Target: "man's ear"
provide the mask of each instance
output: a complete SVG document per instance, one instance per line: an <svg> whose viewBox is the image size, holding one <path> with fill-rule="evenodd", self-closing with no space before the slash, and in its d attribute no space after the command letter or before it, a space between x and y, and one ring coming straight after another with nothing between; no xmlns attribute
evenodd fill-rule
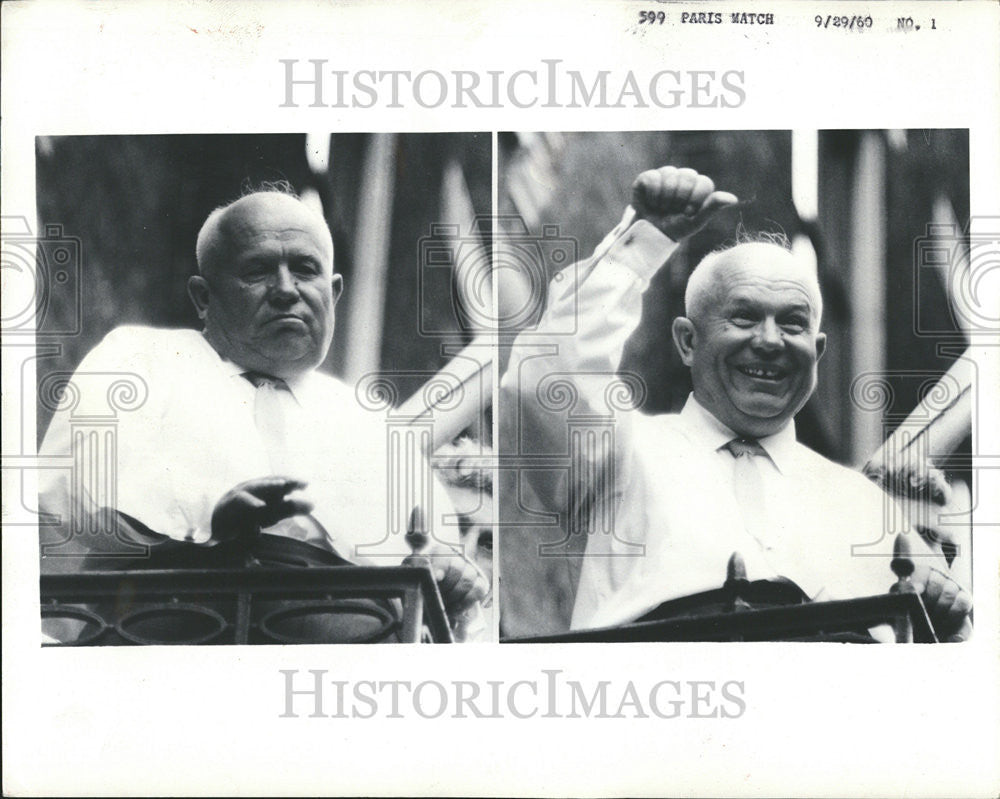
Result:
<svg viewBox="0 0 1000 799"><path fill-rule="evenodd" d="M672 334L674 342L684 364L689 367L692 365L694 348L696 336L695 326L691 320L685 317L677 317L672 324Z"/></svg>
<svg viewBox="0 0 1000 799"><path fill-rule="evenodd" d="M333 303L336 304L343 291L343 278L341 274L334 273L332 280L332 285Z"/></svg>
<svg viewBox="0 0 1000 799"><path fill-rule="evenodd" d="M208 311L210 291L206 279L200 275L194 275L188 279L187 287L189 296L196 309L199 319L204 320Z"/></svg>
<svg viewBox="0 0 1000 799"><path fill-rule="evenodd" d="M825 333L817 333L815 343L817 355L816 358L817 362L821 359L826 349L827 337Z"/></svg>

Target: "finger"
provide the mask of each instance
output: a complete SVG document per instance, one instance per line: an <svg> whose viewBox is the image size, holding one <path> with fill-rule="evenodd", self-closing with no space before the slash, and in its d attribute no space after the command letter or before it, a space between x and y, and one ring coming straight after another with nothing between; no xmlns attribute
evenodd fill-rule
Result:
<svg viewBox="0 0 1000 799"><path fill-rule="evenodd" d="M280 499L291 491L305 489L309 483L299 479L282 476L274 476L250 481L243 485L243 489L266 501L274 501Z"/></svg>
<svg viewBox="0 0 1000 799"><path fill-rule="evenodd" d="M304 499L286 500L267 503L266 507L257 512L260 526L268 527L282 520L298 515L303 515L311 512L313 508L312 503Z"/></svg>
<svg viewBox="0 0 1000 799"><path fill-rule="evenodd" d="M694 216L701 208L707 198L711 195L715 188L714 182L705 175L696 175L687 204L684 210L685 215L690 216Z"/></svg>
<svg viewBox="0 0 1000 799"><path fill-rule="evenodd" d="M308 506L311 510L314 504L310 498L302 491L297 489L290 492L283 497L281 501L288 502L301 502Z"/></svg>
<svg viewBox="0 0 1000 799"><path fill-rule="evenodd" d="M478 578L486 579L476 565L462 554L457 552L438 552L431 555L430 559L434 573L443 593L448 592L462 593L468 590ZM461 584L465 584L464 588L459 588Z"/></svg>
<svg viewBox="0 0 1000 799"><path fill-rule="evenodd" d="M952 494L952 490L944 474L939 470L935 468L931 468L928 473L929 483L929 492L931 500L938 505L947 505L951 500Z"/></svg>
<svg viewBox="0 0 1000 799"><path fill-rule="evenodd" d="M467 597L470 603L477 602L481 602L485 599L489 592L491 587L490 582L483 573L479 571Z"/></svg>
<svg viewBox="0 0 1000 799"><path fill-rule="evenodd" d="M954 630L960 628L968 617L972 608L972 600L970 595L964 591L960 591L948 610L945 622L947 630Z"/></svg>
<svg viewBox="0 0 1000 799"><path fill-rule="evenodd" d="M703 220L725 208L738 204L739 200L734 194L728 192L718 191L713 191L702 204L697 216Z"/></svg>
<svg viewBox="0 0 1000 799"><path fill-rule="evenodd" d="M449 608L463 610L484 599L488 588L485 578L474 569L464 569L461 573L459 579L443 596L446 604Z"/></svg>
<svg viewBox="0 0 1000 799"><path fill-rule="evenodd" d="M432 555L430 560L433 573L443 596L450 595L462 578L465 562L456 556Z"/></svg>
<svg viewBox="0 0 1000 799"><path fill-rule="evenodd" d="M637 208L648 208L649 198L653 195L655 188L661 180L659 174L656 170L646 170L638 175L632 186L632 203Z"/></svg>
<svg viewBox="0 0 1000 799"><path fill-rule="evenodd" d="M463 570L460 574L458 580L446 591L446 603L449 607L466 606L472 602L468 598L476 581L476 576L474 572Z"/></svg>
<svg viewBox="0 0 1000 799"><path fill-rule="evenodd" d="M964 615L959 607L958 612L953 615L952 613L961 591L957 583L950 585L946 584L942 586L941 593L931 612L931 618L936 628L946 635L959 626Z"/></svg>
<svg viewBox="0 0 1000 799"><path fill-rule="evenodd" d="M903 490L904 493L913 493L920 495L926 487L928 477L926 473L908 467L900 472L900 481L906 484Z"/></svg>
<svg viewBox="0 0 1000 799"><path fill-rule="evenodd" d="M677 187L675 193L675 200L672 204L672 211L679 212L687 206L691 201L691 197L699 176L693 169L684 168L677 171Z"/></svg>
<svg viewBox="0 0 1000 799"><path fill-rule="evenodd" d="M633 206L640 212L650 212L658 205L658 198L662 196L662 184L663 180L660 170L647 170L640 174L633 183L632 196Z"/></svg>
<svg viewBox="0 0 1000 799"><path fill-rule="evenodd" d="M296 497L294 498L288 498L282 503L282 507L287 511L287 515L304 515L312 512L314 508L314 503L305 497Z"/></svg>
<svg viewBox="0 0 1000 799"><path fill-rule="evenodd" d="M945 586L944 580L940 574L935 570L929 569L925 579L926 581L922 592L925 605L930 609L936 609L941 601L942 592Z"/></svg>
<svg viewBox="0 0 1000 799"><path fill-rule="evenodd" d="M232 505L234 509L241 513L252 514L266 507L267 503L263 500L244 490L235 494L232 499Z"/></svg>
<svg viewBox="0 0 1000 799"><path fill-rule="evenodd" d="M676 202L676 198L679 182L679 170L671 165L658 170L660 180L659 185L659 189L656 195L655 209L661 211L672 211Z"/></svg>
<svg viewBox="0 0 1000 799"><path fill-rule="evenodd" d="M970 620L967 616L963 621L959 629L946 637L944 640L949 643L960 643L969 640L971 637L973 628Z"/></svg>

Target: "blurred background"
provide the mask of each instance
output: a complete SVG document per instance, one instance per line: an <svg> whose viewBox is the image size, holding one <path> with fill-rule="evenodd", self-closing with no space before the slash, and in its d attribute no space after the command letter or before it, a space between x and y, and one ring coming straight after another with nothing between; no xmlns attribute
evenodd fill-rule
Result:
<svg viewBox="0 0 1000 799"><path fill-rule="evenodd" d="M490 298L492 138L490 133L319 133L305 134L84 136L36 138L36 185L38 229L46 232L37 252L40 262L53 252L52 240L78 239L78 248L62 285L41 281L38 296L39 383L55 372L72 372L86 354L112 329L123 324L201 328L186 290L187 278L196 273L195 240L208 213L264 182L287 181L305 201L324 214L334 238L336 270L344 276L345 289L337 309L337 326L332 349L321 369L352 384L372 374L386 375L392 387L377 396L398 407L408 400L418 410L428 400L421 390L483 331L491 314L482 297ZM491 450L490 385L452 414L434 460L462 516L468 551L488 574L492 571L492 481L480 461ZM461 378L476 381L482 357L459 361ZM38 440L44 435L52 409L38 403ZM464 268L482 276L478 282L458 277ZM468 285L479 285L480 296L469 296Z"/></svg>
<svg viewBox="0 0 1000 799"><path fill-rule="evenodd" d="M642 323L627 345L620 370L639 374L647 386L646 412L679 412L692 386L670 339L670 322L683 312L683 293L689 273L707 252L733 242L739 232L782 232L792 241L795 254L815 265L825 300L823 327L828 336L827 351L819 366L819 389L796 420L799 440L835 461L859 468L868 461L969 345L964 314L954 275L968 254L969 150L967 130L923 130L528 133L500 133L499 215L518 221L534 237L555 233L576 241L579 257L586 257L618 221L630 198L631 183L641 171L668 164L694 168L740 198L740 206L717 216L710 225L683 245L654 279L645 296ZM537 558L537 541L553 539L553 533L518 526L517 508L502 502L501 522L506 525L501 543L502 627L509 635L565 630L572 604L576 574L564 564ZM513 269L502 269L500 312L521 302L528 279ZM949 479L970 484L967 436L946 465ZM518 490L510 473L501 474L501 495ZM865 376L883 380L872 397ZM545 263L548 279L561 265Z"/></svg>

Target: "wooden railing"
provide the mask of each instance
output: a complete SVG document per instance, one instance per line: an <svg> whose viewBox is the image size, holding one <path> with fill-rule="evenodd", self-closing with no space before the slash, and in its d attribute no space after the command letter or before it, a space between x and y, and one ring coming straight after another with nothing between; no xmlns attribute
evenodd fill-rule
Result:
<svg viewBox="0 0 1000 799"><path fill-rule="evenodd" d="M133 569L121 571L99 571L41 575L41 609L44 645L286 644L424 642L452 642L451 632L437 586L429 569L419 566L366 567L356 566L327 566L306 568Z"/></svg>

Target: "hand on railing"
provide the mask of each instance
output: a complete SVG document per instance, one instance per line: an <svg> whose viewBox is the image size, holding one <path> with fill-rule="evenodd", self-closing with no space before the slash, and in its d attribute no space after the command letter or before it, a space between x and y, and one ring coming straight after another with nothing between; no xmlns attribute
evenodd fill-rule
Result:
<svg viewBox="0 0 1000 799"><path fill-rule="evenodd" d="M449 618L455 628L466 626L470 618L476 615L479 607L489 591L489 582L481 570L458 549L430 540L423 511L420 506L415 506L410 516L406 538L414 553L403 561L406 565L423 566L430 569L439 588ZM460 630L456 629L456 636L461 640Z"/></svg>
<svg viewBox="0 0 1000 799"><path fill-rule="evenodd" d="M961 642L967 640L973 631L970 616L972 608L971 595L957 582L945 573L931 566L915 561L911 556L909 542L901 535L896 538L892 570L899 577L899 581L891 590L895 592L914 592L919 594L939 640L945 642Z"/></svg>
<svg viewBox="0 0 1000 799"><path fill-rule="evenodd" d="M212 515L212 535L210 543L222 543L232 541L251 542L263 529L292 516L311 513L313 505L309 500L294 494L308 485L304 481L284 476L270 476L251 480L239 484L229 491L217 502Z"/></svg>

